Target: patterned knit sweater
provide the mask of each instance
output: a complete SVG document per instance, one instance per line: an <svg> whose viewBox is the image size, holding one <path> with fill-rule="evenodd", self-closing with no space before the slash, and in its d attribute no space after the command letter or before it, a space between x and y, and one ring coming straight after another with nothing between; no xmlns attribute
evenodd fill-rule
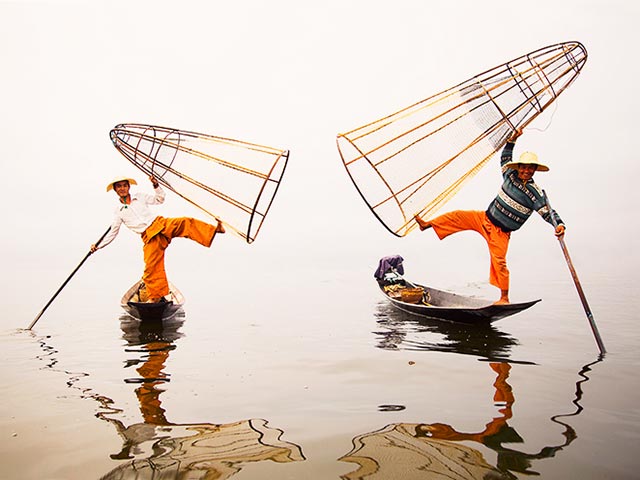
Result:
<svg viewBox="0 0 640 480"><path fill-rule="evenodd" d="M489 206L486 213L491 222L506 232L515 231L521 227L535 210L541 215L543 219L552 225L554 219L559 224L564 224L555 210L550 210L545 202L542 190L531 180L525 183L519 179L517 171L504 166L512 160L514 143L508 142L502 151L501 160L502 172L504 180L501 189L496 197Z"/></svg>

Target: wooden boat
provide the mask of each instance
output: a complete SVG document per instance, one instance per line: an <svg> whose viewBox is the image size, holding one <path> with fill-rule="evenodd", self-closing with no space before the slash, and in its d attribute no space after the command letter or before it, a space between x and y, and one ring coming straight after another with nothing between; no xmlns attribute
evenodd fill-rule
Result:
<svg viewBox="0 0 640 480"><path fill-rule="evenodd" d="M165 296L165 301L156 303L150 303L144 302L144 296L140 289L144 289L141 281L137 281L126 291L121 300L121 306L127 313L133 317L143 321L160 321L172 318L181 310L185 302L183 294L170 281L169 285L170 291L169 295Z"/></svg>
<svg viewBox="0 0 640 480"><path fill-rule="evenodd" d="M468 324L487 324L517 313L529 308L540 301L540 299L526 302L495 305L492 301L484 299L457 294L430 287L409 282L397 274L386 274L383 279L377 280L381 292L396 308L409 313L435 319Z"/></svg>

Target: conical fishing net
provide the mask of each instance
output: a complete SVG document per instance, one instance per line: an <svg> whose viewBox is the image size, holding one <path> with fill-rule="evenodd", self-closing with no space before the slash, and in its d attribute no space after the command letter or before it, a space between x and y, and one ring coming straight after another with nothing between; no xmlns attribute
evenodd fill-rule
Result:
<svg viewBox="0 0 640 480"><path fill-rule="evenodd" d="M337 136L337 144L343 162L356 188L374 214L388 230L398 236L404 236L417 226L412 218L417 214L428 220L503 146L516 129L528 125L574 81L587 61L587 51L579 42L568 42L542 48L475 76L464 82L381 119Z"/></svg>
<svg viewBox="0 0 640 480"><path fill-rule="evenodd" d="M113 144L126 158L147 175L154 175L162 185L211 216L223 222L249 243L254 241L260 230L273 201L286 167L289 155L288 151L221 137L164 127L136 124L120 124L110 131Z"/></svg>

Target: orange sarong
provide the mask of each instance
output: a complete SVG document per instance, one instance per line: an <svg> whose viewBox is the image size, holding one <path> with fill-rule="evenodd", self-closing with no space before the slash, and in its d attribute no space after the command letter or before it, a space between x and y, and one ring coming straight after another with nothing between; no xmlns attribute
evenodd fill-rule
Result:
<svg viewBox="0 0 640 480"><path fill-rule="evenodd" d="M173 238L182 237L191 239L206 247L210 247L216 232L216 227L196 219L184 217L176 218L166 218L158 216L146 230L142 233L143 249L145 268L142 279L146 286L149 297L155 300L170 293L164 264L165 250Z"/></svg>
<svg viewBox="0 0 640 480"><path fill-rule="evenodd" d="M489 282L502 290L509 290L509 271L507 267L506 258L510 237L510 233L502 230L491 222L484 211L475 211L457 210L441 215L429 221L438 236L441 240L454 233L472 230L478 232L486 241L490 252L491 260Z"/></svg>

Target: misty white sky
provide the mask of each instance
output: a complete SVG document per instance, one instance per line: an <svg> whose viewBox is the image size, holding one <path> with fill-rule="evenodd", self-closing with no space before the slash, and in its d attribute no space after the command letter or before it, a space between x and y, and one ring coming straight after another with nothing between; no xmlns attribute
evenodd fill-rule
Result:
<svg viewBox="0 0 640 480"><path fill-rule="evenodd" d="M45 300L62 274L69 271L110 223L114 196L104 192L105 183L118 173L133 174L147 188L146 180L113 148L107 132L118 123L148 123L224 136L291 150L291 160L278 195L257 241L250 246L233 237L218 246L224 256L260 255L276 256L300 250L307 256L335 251L360 251L365 247L377 252L409 251L417 255L425 244L441 253L451 248L415 233L403 240L392 237L365 207L344 171L335 143L335 135L386 115L517 56L553 43L578 39L590 54L582 76L561 96L554 112L536 120L518 143L521 148L536 151L552 171L539 179L569 227L567 238L583 257L595 247L612 256L625 252L627 265L638 265L635 243L638 195L634 177L637 161L638 62L640 4L623 0L592 0L509 2L397 0L393 2L333 0L312 3L298 0L250 1L0 1L0 78L3 187L0 194L4 224L0 247L4 287L17 291L30 286ZM484 209L500 183L498 174L487 169L448 206ZM99 265L139 262L139 240L123 231ZM557 249L546 224L537 218L522 236L519 252L536 246L544 234L547 247ZM196 214L175 196L163 208L164 215ZM41 287L32 280L48 269L60 269ZM216 260L197 251L198 258L213 265Z"/></svg>

